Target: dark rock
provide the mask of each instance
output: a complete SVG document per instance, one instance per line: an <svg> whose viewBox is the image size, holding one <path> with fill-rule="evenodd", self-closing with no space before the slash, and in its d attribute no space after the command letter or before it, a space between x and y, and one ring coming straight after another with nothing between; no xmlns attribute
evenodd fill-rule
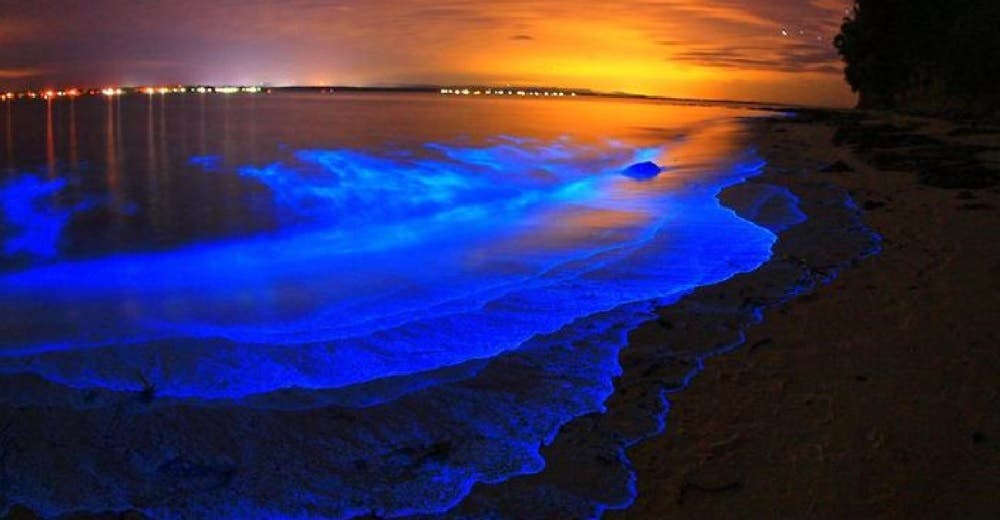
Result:
<svg viewBox="0 0 1000 520"><path fill-rule="evenodd" d="M622 174L627 177L637 180L648 180L656 177L662 172L662 168L654 163L649 161L634 164L622 171Z"/></svg>
<svg viewBox="0 0 1000 520"><path fill-rule="evenodd" d="M863 205L863 209L866 211L871 211L882 208L886 206L885 202L881 201L867 200Z"/></svg>

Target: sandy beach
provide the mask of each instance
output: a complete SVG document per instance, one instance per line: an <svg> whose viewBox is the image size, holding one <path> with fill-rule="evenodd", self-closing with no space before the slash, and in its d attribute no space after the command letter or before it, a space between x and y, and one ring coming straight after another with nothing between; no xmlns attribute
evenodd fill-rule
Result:
<svg viewBox="0 0 1000 520"><path fill-rule="evenodd" d="M815 292L766 311L764 321L748 329L744 349L707 360L703 372L682 392L673 394L666 433L628 450L638 476L638 499L632 507L609 518L851 517L944 518L996 518L1000 513L1000 355L996 320L1000 313L1000 264L996 237L1000 235L999 197L995 182L1000 138L994 129L963 126L941 121L879 114L803 116L797 120L771 120L763 123L758 145L772 168L807 172L811 181L847 187L863 211L864 221L883 237L882 252L861 261Z"/></svg>

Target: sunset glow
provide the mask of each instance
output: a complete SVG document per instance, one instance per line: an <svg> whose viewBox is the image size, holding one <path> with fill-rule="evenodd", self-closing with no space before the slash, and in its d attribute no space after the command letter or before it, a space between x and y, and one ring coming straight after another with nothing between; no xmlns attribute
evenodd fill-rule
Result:
<svg viewBox="0 0 1000 520"><path fill-rule="evenodd" d="M502 0L486 4L464 0L398 2L389 0L325 2L194 2L190 0L153 4L108 0L83 4L5 2L0 23L0 87L41 90L72 85L242 84L255 85L427 85L460 84L549 86L697 98L719 98L846 106L855 102L849 88L838 79L842 71L831 42L849 3L844 0L711 1L665 0L640 3L547 1Z"/></svg>

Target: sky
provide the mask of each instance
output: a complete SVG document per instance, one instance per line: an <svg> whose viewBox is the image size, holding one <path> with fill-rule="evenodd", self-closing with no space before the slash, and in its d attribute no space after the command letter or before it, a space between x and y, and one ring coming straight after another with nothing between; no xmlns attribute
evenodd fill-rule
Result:
<svg viewBox="0 0 1000 520"><path fill-rule="evenodd" d="M186 84L342 85L466 84L554 86L694 98L736 99L837 106L853 105L856 99L842 78L842 68L831 42L851 0L210 0L0 0L0 89Z"/></svg>

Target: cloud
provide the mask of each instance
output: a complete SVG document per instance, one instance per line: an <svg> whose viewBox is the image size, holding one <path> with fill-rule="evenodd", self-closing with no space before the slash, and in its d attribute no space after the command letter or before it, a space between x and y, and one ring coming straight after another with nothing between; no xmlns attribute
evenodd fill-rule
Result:
<svg viewBox="0 0 1000 520"><path fill-rule="evenodd" d="M785 72L821 72L832 73L841 71L834 50L826 45L814 45L810 43L793 42L779 46L757 47L735 46L697 46L687 48L671 56L671 60L700 64L707 64L714 67L771 70Z"/></svg>
<svg viewBox="0 0 1000 520"><path fill-rule="evenodd" d="M168 2L137 2L130 0L92 0L88 2L31 2L0 0L0 70L46 69L51 82L82 81L100 84L113 81L226 82L328 82L340 83L447 82L457 78L501 81L538 80L553 84L670 94L680 69L706 78L746 71L781 74L804 72L830 75L831 88L841 88L837 74L840 64L830 43L851 0L593 0L584 4L576 0L369 0L172 0ZM168 63L161 67L136 67L137 63Z"/></svg>
<svg viewBox="0 0 1000 520"><path fill-rule="evenodd" d="M20 17L5 16L1 13L0 16L0 44L9 44L30 41L36 38L43 26L40 22ZM0 2L0 12L3 13L3 6Z"/></svg>
<svg viewBox="0 0 1000 520"><path fill-rule="evenodd" d="M0 68L0 80L23 79L37 77L42 75L45 73L44 69L35 67L33 68Z"/></svg>

